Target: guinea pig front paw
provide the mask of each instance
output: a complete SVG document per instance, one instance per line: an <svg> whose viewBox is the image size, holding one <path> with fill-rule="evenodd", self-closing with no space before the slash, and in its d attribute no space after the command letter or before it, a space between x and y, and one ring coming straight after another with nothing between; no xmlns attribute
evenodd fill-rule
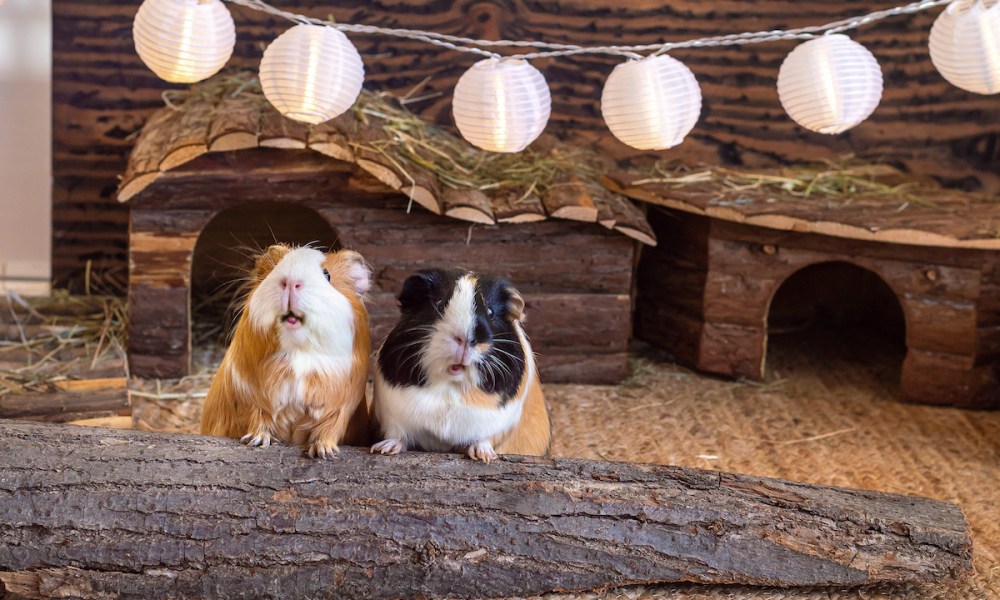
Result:
<svg viewBox="0 0 1000 600"><path fill-rule="evenodd" d="M325 440L317 440L309 444L307 453L310 458L329 459L334 458L339 451L338 445L333 442Z"/></svg>
<svg viewBox="0 0 1000 600"><path fill-rule="evenodd" d="M480 460L486 463L488 463L499 458L490 441L482 441L469 446L467 452L470 457L475 460Z"/></svg>
<svg viewBox="0 0 1000 600"><path fill-rule="evenodd" d="M370 453L375 453L395 455L405 451L406 447L402 440L391 438L382 441L373 445L370 450Z"/></svg>
<svg viewBox="0 0 1000 600"><path fill-rule="evenodd" d="M267 432L251 432L242 437L240 440L243 444L250 446L258 446L264 448L268 447L271 443L271 435Z"/></svg>

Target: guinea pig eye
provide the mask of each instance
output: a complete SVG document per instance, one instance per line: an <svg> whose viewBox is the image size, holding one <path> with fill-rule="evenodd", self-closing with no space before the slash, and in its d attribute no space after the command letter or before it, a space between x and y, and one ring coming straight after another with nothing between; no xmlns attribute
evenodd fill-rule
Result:
<svg viewBox="0 0 1000 600"><path fill-rule="evenodd" d="M329 271L327 269L323 269L323 274L328 282L330 282L331 278Z"/></svg>
<svg viewBox="0 0 1000 600"><path fill-rule="evenodd" d="M486 312L487 316L491 319L494 315L494 311L491 307L487 307Z"/></svg>

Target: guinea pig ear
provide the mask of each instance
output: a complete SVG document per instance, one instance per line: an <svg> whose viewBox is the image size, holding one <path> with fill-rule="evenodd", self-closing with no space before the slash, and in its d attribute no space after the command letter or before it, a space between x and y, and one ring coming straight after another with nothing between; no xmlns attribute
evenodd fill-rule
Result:
<svg viewBox="0 0 1000 600"><path fill-rule="evenodd" d="M291 249L288 245L278 244L269 247L256 257L252 273L253 280L262 281Z"/></svg>
<svg viewBox="0 0 1000 600"><path fill-rule="evenodd" d="M356 293L360 298L366 295L371 287L372 271L361 255L353 251L342 251L338 253L346 263L346 273L352 284Z"/></svg>
<svg viewBox="0 0 1000 600"><path fill-rule="evenodd" d="M398 297L399 304L402 311L420 307L430 297L436 278L436 273L431 270L423 270L407 278L403 284L402 289Z"/></svg>
<svg viewBox="0 0 1000 600"><path fill-rule="evenodd" d="M524 310L525 306L525 301L519 292L513 286L507 285L506 290L509 295L507 303L507 312L511 321L525 321L525 316Z"/></svg>

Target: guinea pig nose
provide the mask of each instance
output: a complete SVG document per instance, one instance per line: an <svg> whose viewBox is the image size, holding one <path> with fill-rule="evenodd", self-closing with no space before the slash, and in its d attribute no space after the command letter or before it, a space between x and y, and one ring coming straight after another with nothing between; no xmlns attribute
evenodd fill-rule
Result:
<svg viewBox="0 0 1000 600"><path fill-rule="evenodd" d="M281 281L281 285L283 289L287 289L290 285L295 290L301 289L303 284L301 280L291 280L291 281L287 278L283 278Z"/></svg>

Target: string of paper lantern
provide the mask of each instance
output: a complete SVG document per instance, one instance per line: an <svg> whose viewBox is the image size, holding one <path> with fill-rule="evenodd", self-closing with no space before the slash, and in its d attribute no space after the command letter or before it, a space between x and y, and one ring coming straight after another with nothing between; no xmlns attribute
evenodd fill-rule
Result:
<svg viewBox="0 0 1000 600"><path fill-rule="evenodd" d="M365 74L361 57L343 32L381 35L417 40L453 50L484 56L458 80L453 97L453 115L460 134L477 147L496 152L519 152L544 131L552 107L546 79L528 60L588 54L604 54L628 58L611 72L602 92L601 111L610 130L621 142L642 150L666 149L680 144L698 122L702 100L699 84L690 69L665 53L677 49L743 45L785 40L806 40L790 52L778 71L777 85L781 104L795 122L812 131L836 135L862 122L877 108L882 92L882 72L873 54L843 33L888 18L948 5L935 22L930 35L931 62L947 81L962 89L981 94L1000 93L1000 0L924 0L822 25L794 29L748 32L657 44L587 46L526 40L482 40L426 31L329 22L281 10L261 0L225 0L295 22L267 47L260 66L261 84L267 99L287 117L309 123L323 122L347 111L358 98ZM221 0L143 0L132 27L138 55L151 70L166 81L185 83L203 80L218 71L230 58L236 40L232 18ZM513 48L534 50L529 52L510 52Z"/></svg>

